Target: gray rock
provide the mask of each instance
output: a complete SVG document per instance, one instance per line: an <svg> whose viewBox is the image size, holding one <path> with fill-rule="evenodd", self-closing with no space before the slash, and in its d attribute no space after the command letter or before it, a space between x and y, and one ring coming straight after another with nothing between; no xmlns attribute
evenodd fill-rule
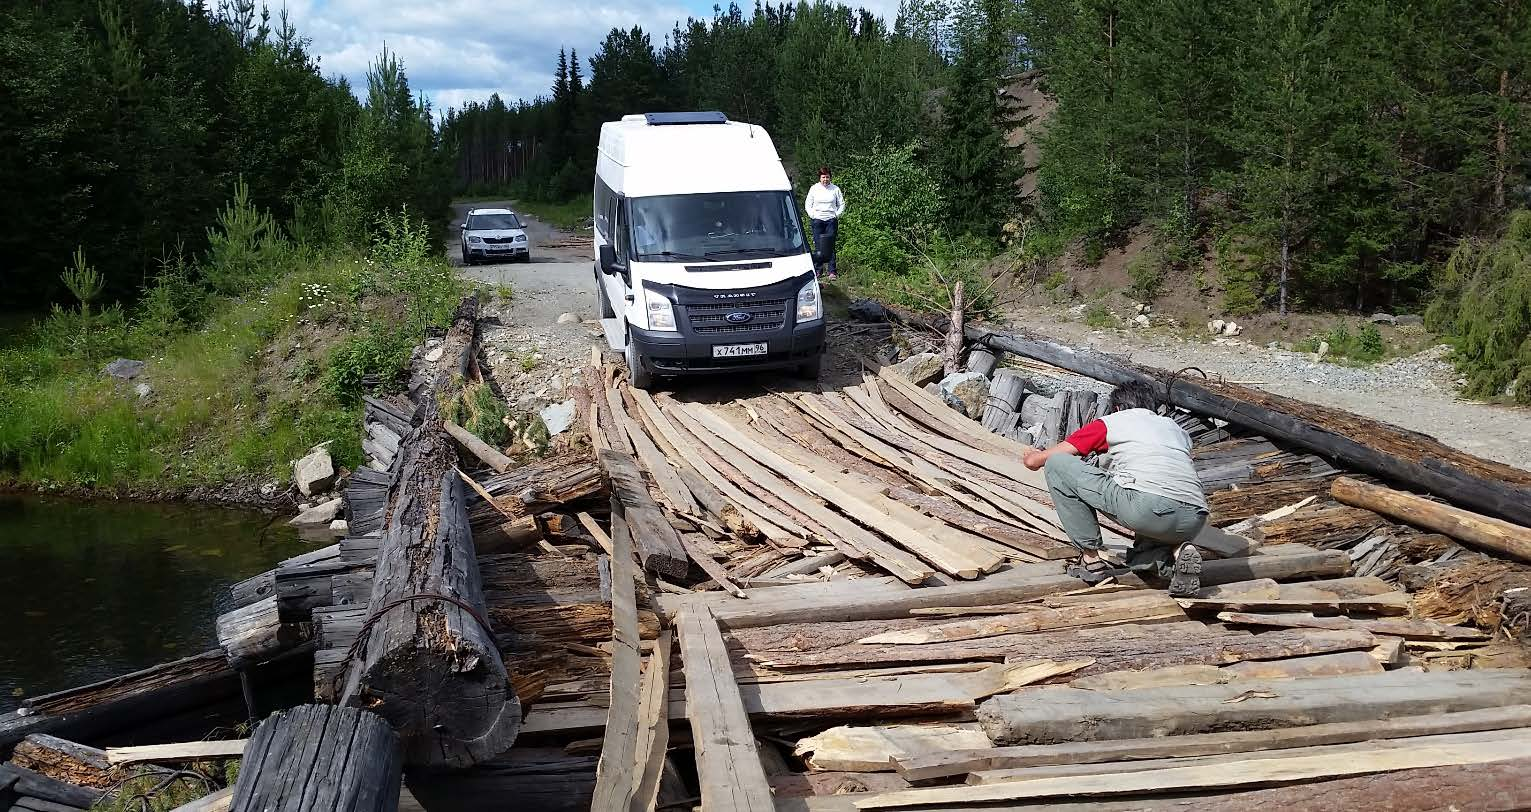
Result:
<svg viewBox="0 0 1531 812"><path fill-rule="evenodd" d="M850 303L847 309L849 316L856 321L880 323L888 320L888 313L885 307L877 301L869 299L859 299Z"/></svg>
<svg viewBox="0 0 1531 812"><path fill-rule="evenodd" d="M1132 323L1141 327L1146 327L1150 325L1150 317L1146 314L1140 313L1134 317Z"/></svg>
<svg viewBox="0 0 1531 812"><path fill-rule="evenodd" d="M1373 313L1369 320L1372 324L1387 324L1392 325L1398 323L1395 316L1383 312Z"/></svg>
<svg viewBox="0 0 1531 812"><path fill-rule="evenodd" d="M328 528L330 531L338 536L344 536L349 534L349 526L346 520L337 518L329 523Z"/></svg>
<svg viewBox="0 0 1531 812"><path fill-rule="evenodd" d="M105 367L104 374L123 380L129 380L142 374L146 364L142 361L119 358L110 363Z"/></svg>
<svg viewBox="0 0 1531 812"><path fill-rule="evenodd" d="M146 382L138 382L134 388L135 392L140 399L146 399L154 394L154 390L152 386Z"/></svg>
<svg viewBox="0 0 1531 812"><path fill-rule="evenodd" d="M575 314L571 312L564 312L557 317L557 324L577 324L581 322L581 319Z"/></svg>
<svg viewBox="0 0 1531 812"><path fill-rule="evenodd" d="M1399 326L1416 326L1421 327L1425 324L1422 316L1409 314L1410 315L1400 315L1395 317L1395 324Z"/></svg>
<svg viewBox="0 0 1531 812"><path fill-rule="evenodd" d="M948 402L955 400L960 411L969 417L981 416L988 393L990 383L987 377L977 372L959 372L945 377L939 385L943 392L949 395Z"/></svg>
<svg viewBox="0 0 1531 812"><path fill-rule="evenodd" d="M294 526L315 528L322 527L328 527L331 522L338 518L343 506L343 499L337 497L304 510L288 523Z"/></svg>
<svg viewBox="0 0 1531 812"><path fill-rule="evenodd" d="M894 370L905 376L917 385L922 386L939 378L944 370L944 365L940 356L934 353L927 352L908 357L894 366Z"/></svg>
<svg viewBox="0 0 1531 812"><path fill-rule="evenodd" d="M335 484L336 472L330 454L326 448L320 446L294 464L294 480L300 492L306 496L327 492Z"/></svg>
<svg viewBox="0 0 1531 812"><path fill-rule="evenodd" d="M547 406L539 411L539 416L547 429L549 436L555 436L567 430L573 423L575 416L575 402L572 398L565 401Z"/></svg>

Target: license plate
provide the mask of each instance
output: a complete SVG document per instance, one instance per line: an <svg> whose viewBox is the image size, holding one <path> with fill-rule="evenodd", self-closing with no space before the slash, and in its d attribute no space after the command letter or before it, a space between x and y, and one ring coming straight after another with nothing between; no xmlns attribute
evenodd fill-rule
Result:
<svg viewBox="0 0 1531 812"><path fill-rule="evenodd" d="M767 354L767 343L756 343L725 345L713 345L712 352L714 358L754 356Z"/></svg>

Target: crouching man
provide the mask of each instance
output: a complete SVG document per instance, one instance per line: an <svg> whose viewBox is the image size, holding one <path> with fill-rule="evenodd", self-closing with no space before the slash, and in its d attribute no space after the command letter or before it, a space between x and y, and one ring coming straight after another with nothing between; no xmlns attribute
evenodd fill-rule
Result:
<svg viewBox="0 0 1531 812"><path fill-rule="evenodd" d="M1147 383L1133 382L1115 388L1107 402L1104 416L1087 424L1054 447L1027 452L1023 463L1032 470L1043 469L1062 527L1081 554L1080 560L1068 572L1091 586L1121 573L1101 557L1103 544L1097 511L1104 512L1135 533L1136 541L1126 558L1128 570L1145 576L1169 580L1168 591L1174 597L1192 597L1200 589L1201 555L1189 542L1203 528L1208 516L1206 501L1190 455L1191 437L1174 421L1158 414L1155 393ZM1085 461L1082 457L1100 452L1096 465Z"/></svg>

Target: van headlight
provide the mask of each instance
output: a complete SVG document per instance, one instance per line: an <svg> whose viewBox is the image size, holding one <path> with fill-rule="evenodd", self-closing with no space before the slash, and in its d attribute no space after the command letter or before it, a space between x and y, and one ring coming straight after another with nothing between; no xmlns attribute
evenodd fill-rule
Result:
<svg viewBox="0 0 1531 812"><path fill-rule="evenodd" d="M646 306L648 329L660 331L676 332L676 326L673 307L670 301L662 293L646 288L644 294Z"/></svg>
<svg viewBox="0 0 1531 812"><path fill-rule="evenodd" d="M822 307L818 279L812 279L800 289L797 295L797 307L796 322L801 323L818 319L822 316Z"/></svg>

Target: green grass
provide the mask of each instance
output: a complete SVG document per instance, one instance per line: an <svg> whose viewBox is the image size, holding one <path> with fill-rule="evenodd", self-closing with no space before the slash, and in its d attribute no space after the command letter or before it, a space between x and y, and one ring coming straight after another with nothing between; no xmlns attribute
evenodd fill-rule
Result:
<svg viewBox="0 0 1531 812"><path fill-rule="evenodd" d="M337 463L351 468L361 464L359 393L369 374L390 386L407 361L409 350L428 326L445 324L462 287L445 263L433 257L411 270L383 269L352 253L291 259L272 285L251 294L210 300L210 315L199 325L164 336L163 330L147 331L131 320L85 344L110 351L83 353L48 337L61 330L59 315L0 351L0 478L42 487L148 488L176 490L246 478L287 481L291 461L319 442L329 441ZM103 365L119 354L147 362L145 374L131 383L101 375ZM140 399L133 385L148 382L154 394Z"/></svg>
<svg viewBox="0 0 1531 812"><path fill-rule="evenodd" d="M556 203L517 200L513 206L516 211L525 213L563 230L576 230L592 217L592 195L584 195L568 201Z"/></svg>

